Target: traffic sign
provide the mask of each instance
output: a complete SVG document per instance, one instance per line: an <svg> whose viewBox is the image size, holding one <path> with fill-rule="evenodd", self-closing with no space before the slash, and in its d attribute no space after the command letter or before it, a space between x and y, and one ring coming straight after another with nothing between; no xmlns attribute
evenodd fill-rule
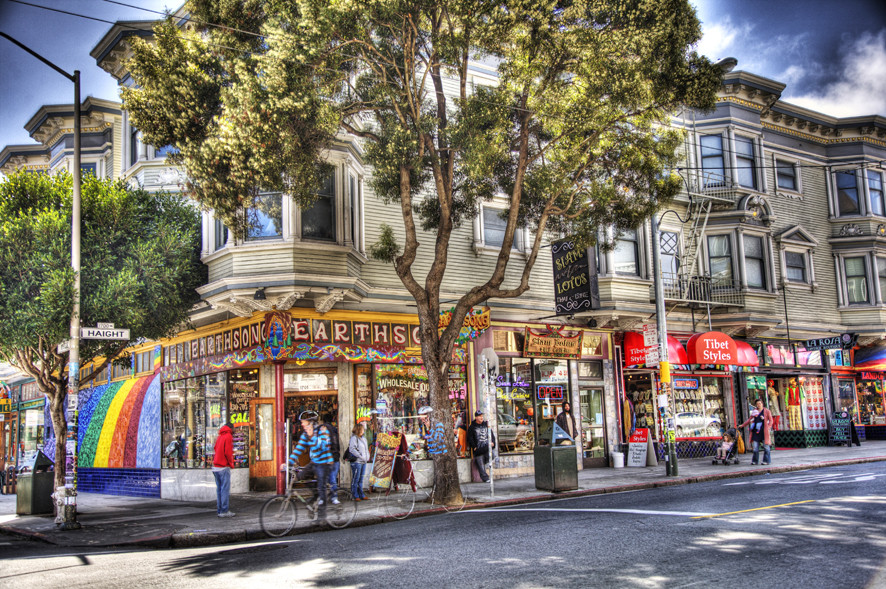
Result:
<svg viewBox="0 0 886 589"><path fill-rule="evenodd" d="M70 340L64 340L57 346L57 350L59 354L62 354L66 352L70 351Z"/></svg>
<svg viewBox="0 0 886 589"><path fill-rule="evenodd" d="M643 329L642 327L644 342L644 346L647 347L653 346L657 344L658 337L657 326L654 324L643 324Z"/></svg>
<svg viewBox="0 0 886 589"><path fill-rule="evenodd" d="M81 328L80 337L84 339L115 340L130 340L130 330L127 328L114 328L112 323L110 328L102 328L100 323L98 327L87 327Z"/></svg>

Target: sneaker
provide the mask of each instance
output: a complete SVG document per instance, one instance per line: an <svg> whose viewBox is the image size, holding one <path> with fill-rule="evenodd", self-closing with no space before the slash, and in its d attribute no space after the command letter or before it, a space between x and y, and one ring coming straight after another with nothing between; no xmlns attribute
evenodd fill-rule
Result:
<svg viewBox="0 0 886 589"><path fill-rule="evenodd" d="M225 518L234 517L235 515L235 513L229 511L224 513L218 514L218 517Z"/></svg>
<svg viewBox="0 0 886 589"><path fill-rule="evenodd" d="M762 465L770 465L770 463L768 462L763 462Z"/></svg>
<svg viewBox="0 0 886 589"><path fill-rule="evenodd" d="M318 500L315 505L316 508L318 508L324 505L324 501L320 500Z"/></svg>
<svg viewBox="0 0 886 589"><path fill-rule="evenodd" d="M749 464L754 465L758 465L758 463L756 462L752 462Z"/></svg>
<svg viewBox="0 0 886 589"><path fill-rule="evenodd" d="M331 503L334 505L340 505L340 501L336 497L332 498Z"/></svg>

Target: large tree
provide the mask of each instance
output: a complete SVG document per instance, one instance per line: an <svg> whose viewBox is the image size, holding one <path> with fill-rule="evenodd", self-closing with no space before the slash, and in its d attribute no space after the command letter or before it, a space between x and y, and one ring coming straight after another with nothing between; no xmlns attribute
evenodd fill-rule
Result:
<svg viewBox="0 0 886 589"><path fill-rule="evenodd" d="M390 263L418 306L423 360L429 376L434 417L449 426L446 375L454 342L467 311L490 298L515 298L528 291L530 273L547 236L569 233L585 243L614 238L602 229L635 227L679 191L679 179L668 173L680 136L667 125L669 114L683 106L712 108L720 78L719 69L693 51L701 26L687 0L300 0L193 0L187 4L188 21L170 19L156 26L153 42L137 42L129 66L136 85L123 94L134 123L154 145L174 144L189 176L192 196L217 211L238 234L245 228L242 209L253 205L259 189L285 190L302 206L310 206L319 183L318 161L340 132L365 141L374 193L398 211L404 237L398 242L392 227L384 227L371 253ZM508 199L505 235L493 271L464 288L447 329L437 332L440 298L454 228L478 214L480 204L498 194ZM497 85L473 86L469 66L476 61L498 70ZM529 226L534 236L524 259L510 259L515 230ZM454 453L435 459L438 486L455 480ZM421 257L431 260L430 270L419 276L413 265ZM438 490L453 499L460 491L456 484ZM502 286L509 275L515 279L513 287Z"/></svg>
<svg viewBox="0 0 886 589"><path fill-rule="evenodd" d="M100 180L89 174L82 179L81 322L84 327L107 321L129 329L133 342L169 336L187 320L187 312L199 298L195 288L205 281L205 268L200 261L199 211L181 195L128 188L122 181ZM64 485L68 352L58 352L58 344L68 339L73 305L73 271L71 265L72 178L69 174L49 175L20 172L6 177L0 185L0 358L35 378L41 392L47 396L55 435L55 486ZM93 360L92 369L79 380L81 387L114 360L127 360L121 354L132 341L80 340L80 356L84 365Z"/></svg>

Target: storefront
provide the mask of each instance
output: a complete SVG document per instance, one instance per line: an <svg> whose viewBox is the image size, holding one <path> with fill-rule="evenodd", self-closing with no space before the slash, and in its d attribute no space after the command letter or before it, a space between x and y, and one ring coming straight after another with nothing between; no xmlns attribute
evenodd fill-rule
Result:
<svg viewBox="0 0 886 589"><path fill-rule="evenodd" d="M38 388L36 382L22 384L21 393L21 399L17 405L18 421L18 449L17 464L21 467L26 466L32 463L38 451L44 449L44 438L46 431L46 425L49 420L46 410L45 398Z"/></svg>
<svg viewBox="0 0 886 589"><path fill-rule="evenodd" d="M537 441L549 434L566 401L571 405L574 422L566 421L577 443L580 468L608 466L608 450L617 441L617 425L609 334L570 326L531 325L502 322L493 324L492 329L473 343L475 352L485 349L492 349L498 361L489 395L494 394L495 416L486 417L495 426L500 458L496 463L496 477L522 476L534 473L533 450ZM478 407L485 407L483 398L478 398Z"/></svg>
<svg viewBox="0 0 886 589"><path fill-rule="evenodd" d="M744 419L749 416L757 399L761 399L773 415L774 445L781 447L803 447L822 446L827 444L828 411L831 386L831 380L822 359L822 351L808 349L797 343L757 341L752 343L762 361L758 374L746 375L741 395L745 406Z"/></svg>
<svg viewBox="0 0 886 589"><path fill-rule="evenodd" d="M865 439L886 439L886 399L883 394L886 389L886 346L878 345L857 349L854 354L854 368L856 372L854 407L848 407L858 427L860 438ZM848 398L845 403L850 404Z"/></svg>
<svg viewBox="0 0 886 589"><path fill-rule="evenodd" d="M732 392L734 379L728 367L740 362L734 341L723 333L709 332L704 334L695 334L688 339L686 347L674 336L668 336L668 356L672 371L672 407L668 413L674 416L678 457L687 458L713 455L725 429L736 424L735 408ZM635 428L648 428L657 443L658 458L663 461L665 448L665 426L662 422L657 400L660 388L658 367L649 367L646 362L647 348L640 333L626 332L623 339L624 366L623 370L624 396L621 402L622 432L624 444ZM707 352L709 346L718 352L716 356Z"/></svg>
<svg viewBox="0 0 886 589"><path fill-rule="evenodd" d="M13 408L15 404L16 391L19 387L12 387L0 382L0 471L5 470L9 466L15 466L15 456L17 425L17 415Z"/></svg>

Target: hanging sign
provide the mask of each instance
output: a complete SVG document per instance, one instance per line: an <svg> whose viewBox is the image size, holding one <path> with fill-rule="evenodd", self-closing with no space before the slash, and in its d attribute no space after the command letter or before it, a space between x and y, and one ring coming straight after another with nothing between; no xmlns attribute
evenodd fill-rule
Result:
<svg viewBox="0 0 886 589"><path fill-rule="evenodd" d="M838 349L848 349L854 347L857 341L858 334L844 333L839 336L806 340L804 346L807 351Z"/></svg>
<svg viewBox="0 0 886 589"><path fill-rule="evenodd" d="M629 439L629 445L627 463L627 467L645 467L647 463L648 442L649 436L649 430L645 428L637 428Z"/></svg>
<svg viewBox="0 0 886 589"><path fill-rule="evenodd" d="M485 307L478 309L471 309L467 314L463 322L462 327L456 339L456 343L463 344L468 342L478 337L488 330L491 324L491 313L489 307ZM446 311L441 311L438 323L438 330L442 332L451 322L452 316L455 309L454 307Z"/></svg>
<svg viewBox="0 0 886 589"><path fill-rule="evenodd" d="M734 340L726 334L714 331L693 335L687 343L687 356L690 364L717 365L738 365L738 351Z"/></svg>
<svg viewBox="0 0 886 589"><path fill-rule="evenodd" d="M572 241L566 240L551 244L555 295L555 315L571 315L599 307L599 296L596 306L592 292L592 276L590 270L587 249L579 247Z"/></svg>
<svg viewBox="0 0 886 589"><path fill-rule="evenodd" d="M523 357L580 359L582 334L578 332L574 335L564 335L562 329L549 326L547 330L537 333L527 326L523 353Z"/></svg>

